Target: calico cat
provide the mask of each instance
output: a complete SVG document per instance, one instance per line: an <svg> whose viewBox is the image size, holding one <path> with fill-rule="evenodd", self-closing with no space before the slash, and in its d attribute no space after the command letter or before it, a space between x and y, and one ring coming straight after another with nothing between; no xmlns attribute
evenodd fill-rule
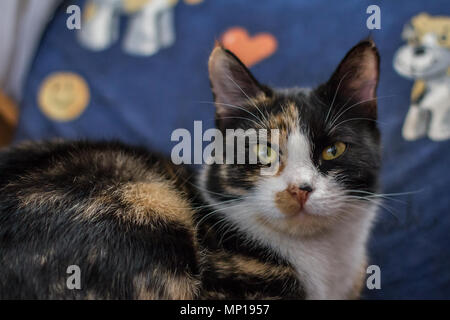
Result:
<svg viewBox="0 0 450 320"><path fill-rule="evenodd" d="M297 89L278 90L259 84L246 67L230 52L219 46L214 49L209 60L210 80L216 107L216 126L223 132L231 128L248 129L258 127L279 129L280 135L278 150L279 165L275 175L261 176L260 169L268 163L259 160L256 164L207 164L198 172L187 166L175 165L163 156L116 142L59 141L21 144L0 153L0 299L316 299L336 299L357 298L363 285L366 265L366 244L377 206L370 196L378 190L378 173L380 165L380 139L377 124L376 90L379 71L379 56L373 41L361 41L349 51L329 80L313 90ZM67 268L73 265L80 267L81 289L69 289ZM257 157L267 157L276 147L270 146Z"/></svg>

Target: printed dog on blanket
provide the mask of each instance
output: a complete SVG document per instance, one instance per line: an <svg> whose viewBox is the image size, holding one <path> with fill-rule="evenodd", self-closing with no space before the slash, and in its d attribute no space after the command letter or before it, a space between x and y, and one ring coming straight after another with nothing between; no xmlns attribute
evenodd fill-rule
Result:
<svg viewBox="0 0 450 320"><path fill-rule="evenodd" d="M155 54L162 48L171 46L175 41L175 33L173 19L173 7L177 2L177 0L88 0L83 10L83 26L80 31L79 35L79 39L82 44L89 49L97 51L106 49L116 42L119 36L119 22L121 14L126 14L130 16L130 20L127 27L123 45L124 50L130 54L148 56Z"/></svg>
<svg viewBox="0 0 450 320"><path fill-rule="evenodd" d="M416 80L411 95L411 105L404 123L402 133L405 140L415 140L426 136L435 141L442 141L450 138L450 23L450 17L438 16L433 16L423 13L412 18L410 23L405 26L402 36L409 43L399 48L394 58L394 68L402 76Z"/></svg>

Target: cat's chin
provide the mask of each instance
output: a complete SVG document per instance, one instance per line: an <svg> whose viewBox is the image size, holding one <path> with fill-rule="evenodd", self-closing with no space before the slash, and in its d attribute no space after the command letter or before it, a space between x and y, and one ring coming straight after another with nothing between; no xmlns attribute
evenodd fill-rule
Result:
<svg viewBox="0 0 450 320"><path fill-rule="evenodd" d="M325 232L330 228L335 220L334 217L314 214L309 213L305 210L301 210L295 214L288 216L282 215L280 212L280 217L271 219L258 218L258 222L264 225L264 227L268 228L278 233L294 237L308 237Z"/></svg>

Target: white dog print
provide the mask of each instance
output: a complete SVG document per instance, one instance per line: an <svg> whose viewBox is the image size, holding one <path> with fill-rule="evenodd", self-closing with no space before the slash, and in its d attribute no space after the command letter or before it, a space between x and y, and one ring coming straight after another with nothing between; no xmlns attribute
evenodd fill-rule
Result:
<svg viewBox="0 0 450 320"><path fill-rule="evenodd" d="M161 49L172 45L175 40L175 34L173 18L173 7L178 0L88 0L83 10L83 23L79 35L80 42L89 49L97 51L105 49L111 46L119 38L119 25L120 15L124 13L130 16L130 20L128 24L124 38L123 49L128 53L136 55L149 56L155 54Z"/></svg>
<svg viewBox="0 0 450 320"><path fill-rule="evenodd" d="M394 58L394 69L403 76L416 80L413 90L411 105L404 123L402 133L406 140L415 140L427 136L432 140L437 141L445 140L450 138L450 78L449 74L450 60L450 17L432 17L427 14L420 14L412 19L410 25L405 26L403 37L409 43L398 50Z"/></svg>

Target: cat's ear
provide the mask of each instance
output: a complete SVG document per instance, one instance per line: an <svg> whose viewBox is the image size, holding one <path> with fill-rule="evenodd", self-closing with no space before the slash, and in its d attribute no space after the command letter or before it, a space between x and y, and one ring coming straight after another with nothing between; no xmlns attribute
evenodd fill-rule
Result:
<svg viewBox="0 0 450 320"><path fill-rule="evenodd" d="M336 95L344 100L354 104L358 103L357 107L361 110L368 116L373 118L377 117L376 89L378 84L379 74L379 56L377 48L372 40L364 40L359 43L349 51L339 65L326 85L328 89L328 96L335 100Z"/></svg>
<svg viewBox="0 0 450 320"><path fill-rule="evenodd" d="M218 119L235 115L237 113L242 112L242 109L252 105L252 99L263 99L266 95L265 88L259 84L244 64L232 53L219 45L216 45L209 58L209 72L210 82L216 105L216 115Z"/></svg>

